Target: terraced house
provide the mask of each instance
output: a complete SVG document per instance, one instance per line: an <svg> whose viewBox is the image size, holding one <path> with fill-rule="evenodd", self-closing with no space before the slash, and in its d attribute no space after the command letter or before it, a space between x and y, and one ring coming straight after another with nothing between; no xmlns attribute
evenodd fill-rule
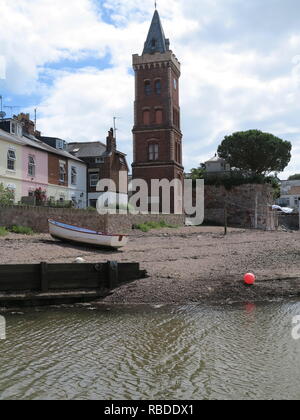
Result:
<svg viewBox="0 0 300 420"><path fill-rule="evenodd" d="M47 198L53 201L73 201L74 207L81 208L86 208L86 164L76 157L64 150L54 148L43 142L40 138L40 133L35 131L34 123L30 119L28 114L21 114L17 117L9 119L4 119L0 121L0 183L14 192L15 200L16 203L20 202L23 197L28 197L33 195L35 190L39 188L46 192Z"/></svg>

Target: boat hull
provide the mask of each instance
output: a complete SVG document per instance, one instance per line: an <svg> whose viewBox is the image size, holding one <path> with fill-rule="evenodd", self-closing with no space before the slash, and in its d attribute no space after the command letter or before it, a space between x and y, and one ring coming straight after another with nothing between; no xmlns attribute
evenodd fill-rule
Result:
<svg viewBox="0 0 300 420"><path fill-rule="evenodd" d="M98 247L112 248L116 249L124 247L128 243L128 238L123 235L108 235L96 233L88 233L75 230L76 229L62 227L50 221L49 222L49 232L52 237L59 240L64 241L75 243L83 245L88 245Z"/></svg>

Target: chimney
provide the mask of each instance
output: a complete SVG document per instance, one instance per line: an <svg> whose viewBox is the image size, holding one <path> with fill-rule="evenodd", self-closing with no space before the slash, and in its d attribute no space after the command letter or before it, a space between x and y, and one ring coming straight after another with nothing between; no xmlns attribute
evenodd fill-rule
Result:
<svg viewBox="0 0 300 420"><path fill-rule="evenodd" d="M114 136L114 131L112 127L108 133L107 142L107 152L110 153L115 152L116 150L116 140Z"/></svg>
<svg viewBox="0 0 300 420"><path fill-rule="evenodd" d="M20 113L17 117L18 120L23 123L23 131L27 134L35 136L35 126L34 122L30 120L30 114L28 114Z"/></svg>

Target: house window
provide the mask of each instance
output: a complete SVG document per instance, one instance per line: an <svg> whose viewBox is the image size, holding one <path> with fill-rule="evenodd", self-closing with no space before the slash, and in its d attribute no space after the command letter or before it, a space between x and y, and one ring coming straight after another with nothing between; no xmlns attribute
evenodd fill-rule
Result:
<svg viewBox="0 0 300 420"><path fill-rule="evenodd" d="M77 169L76 167L72 167L71 170L71 183L72 185L76 185L77 183Z"/></svg>
<svg viewBox="0 0 300 420"><path fill-rule="evenodd" d="M63 140L57 140L56 143L56 148L62 150L64 150L65 149L64 142Z"/></svg>
<svg viewBox="0 0 300 420"><path fill-rule="evenodd" d="M15 122L11 122L11 133L13 134L17 134L17 124Z"/></svg>
<svg viewBox="0 0 300 420"><path fill-rule="evenodd" d="M33 156L29 156L28 161L28 175L32 177L35 177L36 169L35 160Z"/></svg>
<svg viewBox="0 0 300 420"><path fill-rule="evenodd" d="M162 124L163 120L163 111L160 109L159 109L155 111L155 120L156 124Z"/></svg>
<svg viewBox="0 0 300 420"><path fill-rule="evenodd" d="M173 83L174 81L174 89L177 90L177 81L174 77Z"/></svg>
<svg viewBox="0 0 300 420"><path fill-rule="evenodd" d="M15 171L16 154L14 150L8 150L7 157L7 169L10 170Z"/></svg>
<svg viewBox="0 0 300 420"><path fill-rule="evenodd" d="M150 111L148 110L144 110L143 113L143 124L146 125L150 125Z"/></svg>
<svg viewBox="0 0 300 420"><path fill-rule="evenodd" d="M152 161L158 160L158 144L150 144L149 147L149 160Z"/></svg>
<svg viewBox="0 0 300 420"><path fill-rule="evenodd" d="M149 81L145 81L144 85L145 93L147 96L151 95L152 91L151 86L151 82Z"/></svg>
<svg viewBox="0 0 300 420"><path fill-rule="evenodd" d="M60 163L59 170L59 180L60 182L65 183L66 178L66 174L65 163Z"/></svg>
<svg viewBox="0 0 300 420"><path fill-rule="evenodd" d="M156 94L160 95L161 93L161 80L156 80L155 83L155 90Z"/></svg>
<svg viewBox="0 0 300 420"><path fill-rule="evenodd" d="M102 157L99 157L95 158L95 163L99 164L100 163L104 163L104 158Z"/></svg>
<svg viewBox="0 0 300 420"><path fill-rule="evenodd" d="M99 180L99 174L97 173L93 173L91 174L90 175L90 187L94 188L98 186L97 185Z"/></svg>

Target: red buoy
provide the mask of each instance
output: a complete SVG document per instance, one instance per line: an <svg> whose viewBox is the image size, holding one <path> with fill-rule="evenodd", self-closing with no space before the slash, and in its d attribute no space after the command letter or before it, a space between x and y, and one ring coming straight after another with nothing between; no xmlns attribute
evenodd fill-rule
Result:
<svg viewBox="0 0 300 420"><path fill-rule="evenodd" d="M256 280L256 278L254 274L252 273L246 273L244 277L244 281L246 285L254 285Z"/></svg>

